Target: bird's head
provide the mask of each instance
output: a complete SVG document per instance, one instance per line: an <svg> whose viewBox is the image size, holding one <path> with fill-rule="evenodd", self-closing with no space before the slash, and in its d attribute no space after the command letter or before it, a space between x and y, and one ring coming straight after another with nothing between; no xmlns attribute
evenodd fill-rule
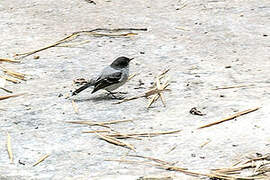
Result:
<svg viewBox="0 0 270 180"><path fill-rule="evenodd" d="M135 58L120 57L119 57L115 60L114 60L110 66L114 68L119 69L124 68L128 66L130 61Z"/></svg>

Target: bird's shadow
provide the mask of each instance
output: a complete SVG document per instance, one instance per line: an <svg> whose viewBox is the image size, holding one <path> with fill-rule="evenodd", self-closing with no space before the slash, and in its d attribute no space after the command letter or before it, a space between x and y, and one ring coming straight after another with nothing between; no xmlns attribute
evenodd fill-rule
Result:
<svg viewBox="0 0 270 180"><path fill-rule="evenodd" d="M79 98L77 99L73 98L74 102L81 102L92 101L96 102L103 101L118 101L124 98L125 97L121 97L117 98L119 97L116 98L110 95L103 94L101 95L95 96L87 98L79 99Z"/></svg>

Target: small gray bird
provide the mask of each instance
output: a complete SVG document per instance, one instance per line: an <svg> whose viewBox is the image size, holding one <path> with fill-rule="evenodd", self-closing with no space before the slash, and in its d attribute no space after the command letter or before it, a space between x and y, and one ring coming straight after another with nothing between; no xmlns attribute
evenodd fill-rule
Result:
<svg viewBox="0 0 270 180"><path fill-rule="evenodd" d="M103 69L103 70L97 79L93 79L78 89L73 92L71 96L76 95L87 88L91 86L95 86L92 92L90 93L94 93L97 91L101 89L103 89L107 91L112 95L112 91L118 88L124 84L125 84L128 79L129 75L129 62L135 58L119 57L117 59L113 61L110 65Z"/></svg>

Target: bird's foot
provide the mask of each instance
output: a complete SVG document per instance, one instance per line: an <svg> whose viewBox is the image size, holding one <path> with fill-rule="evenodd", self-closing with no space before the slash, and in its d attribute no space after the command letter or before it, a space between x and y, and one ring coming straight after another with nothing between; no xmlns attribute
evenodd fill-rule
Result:
<svg viewBox="0 0 270 180"><path fill-rule="evenodd" d="M115 96L115 94L119 93L117 92L112 92L108 91L108 95L109 95L114 99L121 100L125 98L121 96Z"/></svg>
<svg viewBox="0 0 270 180"><path fill-rule="evenodd" d="M111 94L128 94L128 92L111 92L107 91Z"/></svg>
<svg viewBox="0 0 270 180"><path fill-rule="evenodd" d="M128 92L118 92L116 93L123 94L128 94Z"/></svg>

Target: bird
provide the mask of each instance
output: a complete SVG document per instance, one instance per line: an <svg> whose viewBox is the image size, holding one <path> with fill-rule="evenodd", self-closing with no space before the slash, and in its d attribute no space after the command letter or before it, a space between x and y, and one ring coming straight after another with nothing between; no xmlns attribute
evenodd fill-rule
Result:
<svg viewBox="0 0 270 180"><path fill-rule="evenodd" d="M104 68L96 79L92 79L88 82L73 92L72 91L72 96L79 94L82 91L86 89L91 86L95 86L91 93L92 94L102 89L108 91L111 95L115 97L112 92L127 82L129 75L129 63L133 58L129 58L122 56L123 57L119 57L113 61L110 65Z"/></svg>

